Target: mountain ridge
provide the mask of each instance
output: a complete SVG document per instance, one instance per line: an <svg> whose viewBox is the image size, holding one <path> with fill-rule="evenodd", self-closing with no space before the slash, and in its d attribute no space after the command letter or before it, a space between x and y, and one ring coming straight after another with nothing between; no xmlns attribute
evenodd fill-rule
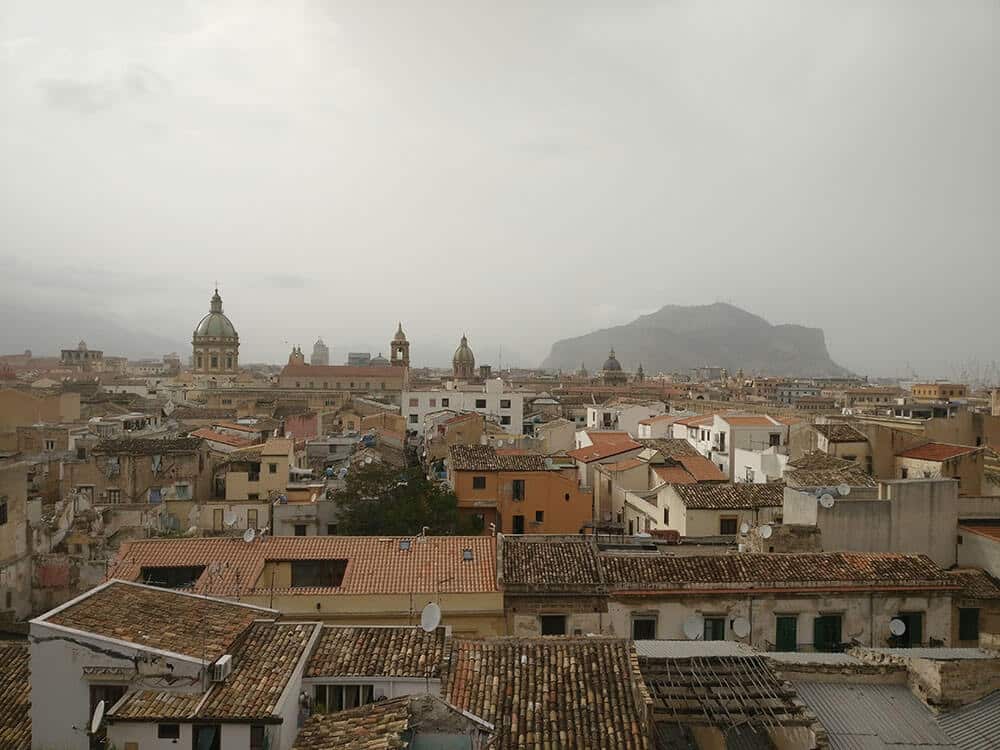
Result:
<svg viewBox="0 0 1000 750"><path fill-rule="evenodd" d="M625 370L634 371L640 362L646 373L686 371L699 366L720 366L735 372L742 368L747 374L815 376L843 376L851 373L833 361L827 349L823 329L790 324L772 324L759 316L724 302L698 306L667 305L652 313L640 316L631 322L555 342L541 366L546 369L576 370L583 362L591 372L600 369L612 347Z"/></svg>

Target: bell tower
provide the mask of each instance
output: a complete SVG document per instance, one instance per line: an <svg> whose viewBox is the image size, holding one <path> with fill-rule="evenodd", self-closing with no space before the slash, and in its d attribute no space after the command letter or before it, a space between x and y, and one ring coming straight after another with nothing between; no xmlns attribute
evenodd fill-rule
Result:
<svg viewBox="0 0 1000 750"><path fill-rule="evenodd" d="M401 322L399 322L397 330L390 344L390 362L391 366L409 368L410 362L410 358L409 349L410 345L401 326Z"/></svg>

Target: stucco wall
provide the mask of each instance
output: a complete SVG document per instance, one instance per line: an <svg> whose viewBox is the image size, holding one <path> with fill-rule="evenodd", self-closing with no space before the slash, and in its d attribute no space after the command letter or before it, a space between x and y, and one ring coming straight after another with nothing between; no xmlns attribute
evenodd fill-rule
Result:
<svg viewBox="0 0 1000 750"><path fill-rule="evenodd" d="M776 641L776 615L798 615L798 644L808 646L812 644L814 618L822 614L840 614L842 618L842 638L846 643L854 639L864 645L884 646L889 641L889 621L901 612L924 612L923 639L939 638L948 646L951 641L951 596L942 594L896 594L876 593L841 594L828 596L819 593L806 595L718 596L611 598L608 606L614 634L620 637L631 637L631 619L633 614L657 614L657 639L686 639L683 629L684 620L693 614L708 616L726 617L726 639L747 642L757 648L766 649ZM732 631L731 620L738 616L747 618L751 624L751 634L745 639L737 638Z"/></svg>
<svg viewBox="0 0 1000 750"><path fill-rule="evenodd" d="M960 528L957 533L961 538L961 544L957 544L957 561L960 566L981 568L996 577L1000 577L1000 541Z"/></svg>

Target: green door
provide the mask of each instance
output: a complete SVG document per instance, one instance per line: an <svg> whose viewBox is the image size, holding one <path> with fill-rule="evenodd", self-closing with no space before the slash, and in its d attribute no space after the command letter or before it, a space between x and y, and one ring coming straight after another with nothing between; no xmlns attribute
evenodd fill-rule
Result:
<svg viewBox="0 0 1000 750"><path fill-rule="evenodd" d="M776 651L797 651L797 616L778 616L776 620Z"/></svg>
<svg viewBox="0 0 1000 750"><path fill-rule="evenodd" d="M826 615L815 618L814 623L814 647L816 651L825 652L839 651L841 647L841 615Z"/></svg>

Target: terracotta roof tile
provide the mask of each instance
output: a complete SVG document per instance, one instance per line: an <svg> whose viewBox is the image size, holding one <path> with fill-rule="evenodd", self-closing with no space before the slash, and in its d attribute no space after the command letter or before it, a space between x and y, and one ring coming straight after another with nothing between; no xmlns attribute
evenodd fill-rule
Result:
<svg viewBox="0 0 1000 750"><path fill-rule="evenodd" d="M545 458L539 454L499 452L491 446L477 445L452 445L450 449L451 469L458 471L542 471L546 470Z"/></svg>
<svg viewBox="0 0 1000 750"><path fill-rule="evenodd" d="M555 538L544 535L516 536L504 535L501 542L502 578L505 590L520 589L564 589L584 587L588 590L603 583L597 551L591 539L579 539Z"/></svg>
<svg viewBox="0 0 1000 750"><path fill-rule="evenodd" d="M947 571L948 575L964 588L958 595L965 598L980 599L989 599L993 600L1000 599L1000 581L983 570L975 568L958 568Z"/></svg>
<svg viewBox="0 0 1000 750"><path fill-rule="evenodd" d="M149 721L161 719L183 719L191 716L204 696L204 692L186 693L150 690L140 690L127 695L112 713L109 708L108 718L114 720L134 720Z"/></svg>
<svg viewBox="0 0 1000 750"><path fill-rule="evenodd" d="M617 472L624 471L648 464L643 460L633 457L632 458L628 458L612 463L608 463L601 465L600 470L611 472Z"/></svg>
<svg viewBox="0 0 1000 750"><path fill-rule="evenodd" d="M912 448L897 454L897 457L933 461L944 461L982 450L982 448L969 446L930 442L918 447Z"/></svg>
<svg viewBox="0 0 1000 750"><path fill-rule="evenodd" d="M104 587L91 590L88 594L66 607L42 618L44 623L57 625L195 658L213 661L228 651L235 640L254 619L277 616L273 611L122 581L113 581Z"/></svg>
<svg viewBox="0 0 1000 750"><path fill-rule="evenodd" d="M309 718L300 731L292 750L391 750L408 748L409 744L408 736L411 723L410 695L390 700L382 701L345 711L329 714L316 714Z"/></svg>
<svg viewBox="0 0 1000 750"><path fill-rule="evenodd" d="M0 712L0 746L6 750L28 750L31 745L30 691L29 670L29 650L26 643L11 643L0 645Z"/></svg>
<svg viewBox="0 0 1000 750"><path fill-rule="evenodd" d="M94 448L94 453L109 454L132 454L149 455L179 453L196 453L203 443L195 436L176 438L119 438L100 441Z"/></svg>
<svg viewBox="0 0 1000 750"><path fill-rule="evenodd" d="M391 627L357 626L334 627L326 626L323 630L307 665L306 676L370 676L440 678L449 645L444 627L428 633L419 627Z"/></svg>
<svg viewBox="0 0 1000 750"><path fill-rule="evenodd" d="M850 424L834 422L836 423L814 424L813 427L817 432L825 437L831 442L835 443L852 442L867 442L868 438L865 434Z"/></svg>
<svg viewBox="0 0 1000 750"><path fill-rule="evenodd" d="M723 482L728 479L711 461L703 456L699 455L689 456L683 455L676 458L688 473L692 475L698 482Z"/></svg>
<svg viewBox="0 0 1000 750"><path fill-rule="evenodd" d="M123 542L108 576L140 581L143 568L186 566L206 566L206 571L196 580L195 591L220 595L250 594L270 591L269 581L259 580L266 561L317 560L348 560L341 587L275 589L297 595L334 594L407 594L413 592L470 593L496 592L496 539L490 536L458 537L364 537L332 536L292 537L267 537L248 545L239 538L148 539ZM399 549L402 538L411 541L409 550ZM463 560L463 551L472 550L472 560ZM217 573L207 567L216 562Z"/></svg>
<svg viewBox="0 0 1000 750"><path fill-rule="evenodd" d="M786 553L782 554L748 553L736 555L685 556L609 554L602 554L602 562L609 585L620 589L639 588L693 588L724 585L743 587L748 584L821 589L837 585L869 586L919 584L924 585L952 585L946 573L926 556L885 553Z"/></svg>
<svg viewBox="0 0 1000 750"><path fill-rule="evenodd" d="M658 466L654 467L654 473L664 482L670 484L694 484L698 481L681 465L679 466Z"/></svg>
<svg viewBox="0 0 1000 750"><path fill-rule="evenodd" d="M777 483L759 484L700 483L692 485L680 485L673 488L688 509L718 509L725 510L752 509L766 507L782 507L784 485Z"/></svg>
<svg viewBox="0 0 1000 750"><path fill-rule="evenodd" d="M403 369L383 366L368 367L360 366L334 365L285 365L280 372L280 377L301 376L315 378L326 377L330 378L343 377L369 377L375 380L403 379ZM331 387L335 384L331 383Z"/></svg>
<svg viewBox="0 0 1000 750"><path fill-rule="evenodd" d="M857 466L852 462L817 450L807 452L798 458L789 460L786 465L789 468L797 468L815 470L842 469L847 469Z"/></svg>
<svg viewBox="0 0 1000 750"><path fill-rule="evenodd" d="M705 426L714 422L714 414L701 414L677 420L674 424L678 424L690 427L697 426Z"/></svg>
<svg viewBox="0 0 1000 750"><path fill-rule="evenodd" d="M569 457L588 463L600 460L633 450L642 449L642 445L631 438L627 432L587 432L593 444L589 446L567 451Z"/></svg>
<svg viewBox="0 0 1000 750"><path fill-rule="evenodd" d="M661 453L665 458L676 458L682 456L700 456L695 447L685 438L639 438L638 442L645 447L654 449Z"/></svg>
<svg viewBox="0 0 1000 750"><path fill-rule="evenodd" d="M188 434L192 437L239 448L249 446L254 444L253 439L242 438L216 431L208 427L202 427Z"/></svg>
<svg viewBox="0 0 1000 750"><path fill-rule="evenodd" d="M272 623L257 622L252 625L234 655L234 666L231 674L221 683L214 685L197 714L200 719L242 719L265 718L277 714L279 700L293 674L299 666L310 640L320 626L314 623ZM289 700L296 701L298 696L291 695Z"/></svg>
<svg viewBox="0 0 1000 750"><path fill-rule="evenodd" d="M450 703L496 725L497 750L548 750L552 748L587 748L591 750L629 750L649 747L646 720L648 695L638 673L637 661L628 641L600 637L586 638L562 638L457 640L444 696Z"/></svg>
<svg viewBox="0 0 1000 750"><path fill-rule="evenodd" d="M806 488L835 487L844 484L850 487L876 487L878 482L857 465L853 464L850 466L837 469L793 469L785 471L783 478L787 486L794 488Z"/></svg>

